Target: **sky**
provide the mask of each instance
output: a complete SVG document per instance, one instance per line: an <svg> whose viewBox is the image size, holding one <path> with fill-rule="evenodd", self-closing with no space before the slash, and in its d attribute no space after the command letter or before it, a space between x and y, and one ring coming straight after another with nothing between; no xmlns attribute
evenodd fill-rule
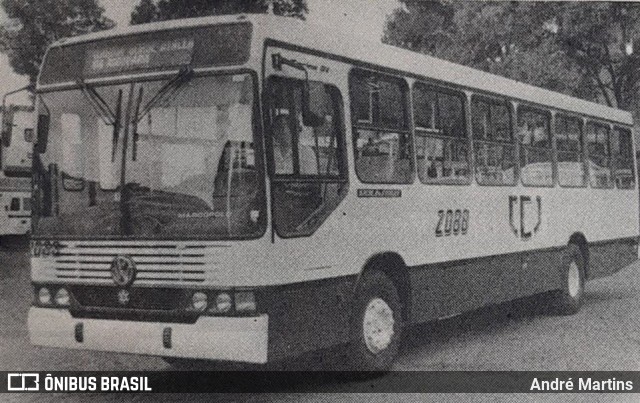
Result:
<svg viewBox="0 0 640 403"><path fill-rule="evenodd" d="M311 22L334 26L341 29L353 31L358 34L381 38L387 16L395 9L400 6L397 0L307 0L309 11L306 19ZM105 14L120 26L128 25L130 14L138 0L100 0L101 5L105 8ZM12 70L5 55L0 54L0 95L27 85L28 81L25 77L16 75ZM28 97L17 95L9 98L9 102L16 103L25 103ZM6 17L0 13L0 23L5 23Z"/></svg>

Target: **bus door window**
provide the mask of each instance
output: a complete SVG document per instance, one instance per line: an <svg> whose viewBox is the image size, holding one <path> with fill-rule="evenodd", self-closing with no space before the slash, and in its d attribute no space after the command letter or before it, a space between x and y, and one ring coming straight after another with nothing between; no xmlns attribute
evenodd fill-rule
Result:
<svg viewBox="0 0 640 403"><path fill-rule="evenodd" d="M283 174L290 175L294 174L293 133L291 119L288 109L279 109L273 117L272 128L273 154L276 174Z"/></svg>
<svg viewBox="0 0 640 403"><path fill-rule="evenodd" d="M581 119L557 114L555 120L555 133L557 153L557 167L558 179L560 186L573 187L582 187L586 185L586 174L583 154L582 127L582 123Z"/></svg>
<svg viewBox="0 0 640 403"><path fill-rule="evenodd" d="M617 127L615 127L611 139L612 156L613 160L614 178L616 184L619 189L633 189L635 186L635 179L633 161L632 135L630 130Z"/></svg>
<svg viewBox="0 0 640 403"><path fill-rule="evenodd" d="M356 167L356 173L361 181L367 183L411 183L413 176L412 155L407 106L408 88L405 80L357 70L353 70L350 79L350 88L352 104L353 124L353 139L355 151Z"/></svg>
<svg viewBox="0 0 640 403"><path fill-rule="evenodd" d="M469 169L467 139L465 125L463 95L437 91L419 82L414 88L413 96L414 118L416 129L416 149L419 179L424 183L466 183L469 178Z"/></svg>
<svg viewBox="0 0 640 403"><path fill-rule="evenodd" d="M506 101L501 101L485 98L473 97L472 102L472 128L474 141L475 165L475 173L477 182L482 185L514 185L516 178L515 146L511 129L511 116L510 109Z"/></svg>
<svg viewBox="0 0 640 403"><path fill-rule="evenodd" d="M520 140L520 161L522 181L524 185L533 186L553 186L553 170L552 147L550 132L550 117L548 113L527 108L519 108L518 113L518 136Z"/></svg>
<svg viewBox="0 0 640 403"><path fill-rule="evenodd" d="M613 186L611 171L611 160L609 136L610 136L610 130L608 125L594 122L588 122L587 127L587 149L589 157L589 167L590 183L593 188L609 188Z"/></svg>
<svg viewBox="0 0 640 403"><path fill-rule="evenodd" d="M273 177L274 223L277 233L282 237L307 236L312 234L337 206L346 193L346 165L344 161L344 138L340 117L341 97L336 87L314 82L309 84L309 104L311 111L322 119L322 124L316 127L305 126L303 116L305 84L301 81L280 79L273 78L270 83L269 98L270 107L268 127L271 149L270 155L272 162Z"/></svg>

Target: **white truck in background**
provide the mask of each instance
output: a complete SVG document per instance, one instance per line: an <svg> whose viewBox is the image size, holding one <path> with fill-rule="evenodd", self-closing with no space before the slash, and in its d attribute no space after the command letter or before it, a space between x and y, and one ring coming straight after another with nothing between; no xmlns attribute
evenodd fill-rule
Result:
<svg viewBox="0 0 640 403"><path fill-rule="evenodd" d="M0 237L11 235L23 235L30 233L31 221L31 185L32 151L34 136L34 110L32 106L16 105L8 105L4 104L2 108L3 122L2 139L0 149Z"/></svg>

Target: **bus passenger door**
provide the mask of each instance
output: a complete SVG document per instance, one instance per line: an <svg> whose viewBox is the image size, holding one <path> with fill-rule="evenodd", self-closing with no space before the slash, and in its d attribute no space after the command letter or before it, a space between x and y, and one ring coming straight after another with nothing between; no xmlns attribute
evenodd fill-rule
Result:
<svg viewBox="0 0 640 403"><path fill-rule="evenodd" d="M333 86L318 82L272 76L268 79L265 94L265 104L268 108L265 125L271 183L273 228L280 238L311 236L323 223L346 195L348 182L347 177L344 130L341 112L342 101L339 90Z"/></svg>

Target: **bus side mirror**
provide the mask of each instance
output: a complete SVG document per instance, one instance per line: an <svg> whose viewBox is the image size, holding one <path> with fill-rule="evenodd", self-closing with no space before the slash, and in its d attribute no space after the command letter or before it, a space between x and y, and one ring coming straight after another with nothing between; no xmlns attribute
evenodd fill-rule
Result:
<svg viewBox="0 0 640 403"><path fill-rule="evenodd" d="M319 127L323 125L325 121L323 116L318 109L323 107L324 98L323 95L325 91L324 85L319 83L310 83L308 80L305 84L303 92L303 108L302 112L303 124L308 127Z"/></svg>
<svg viewBox="0 0 640 403"><path fill-rule="evenodd" d="M37 138L35 146L35 150L38 154L42 154L46 152L47 145L48 141L49 128L50 124L50 116L48 115L42 114L38 116L37 131Z"/></svg>
<svg viewBox="0 0 640 403"><path fill-rule="evenodd" d="M11 143L12 131L13 126L12 111L8 110L8 108L3 110L2 115L2 144L5 148L9 147Z"/></svg>

